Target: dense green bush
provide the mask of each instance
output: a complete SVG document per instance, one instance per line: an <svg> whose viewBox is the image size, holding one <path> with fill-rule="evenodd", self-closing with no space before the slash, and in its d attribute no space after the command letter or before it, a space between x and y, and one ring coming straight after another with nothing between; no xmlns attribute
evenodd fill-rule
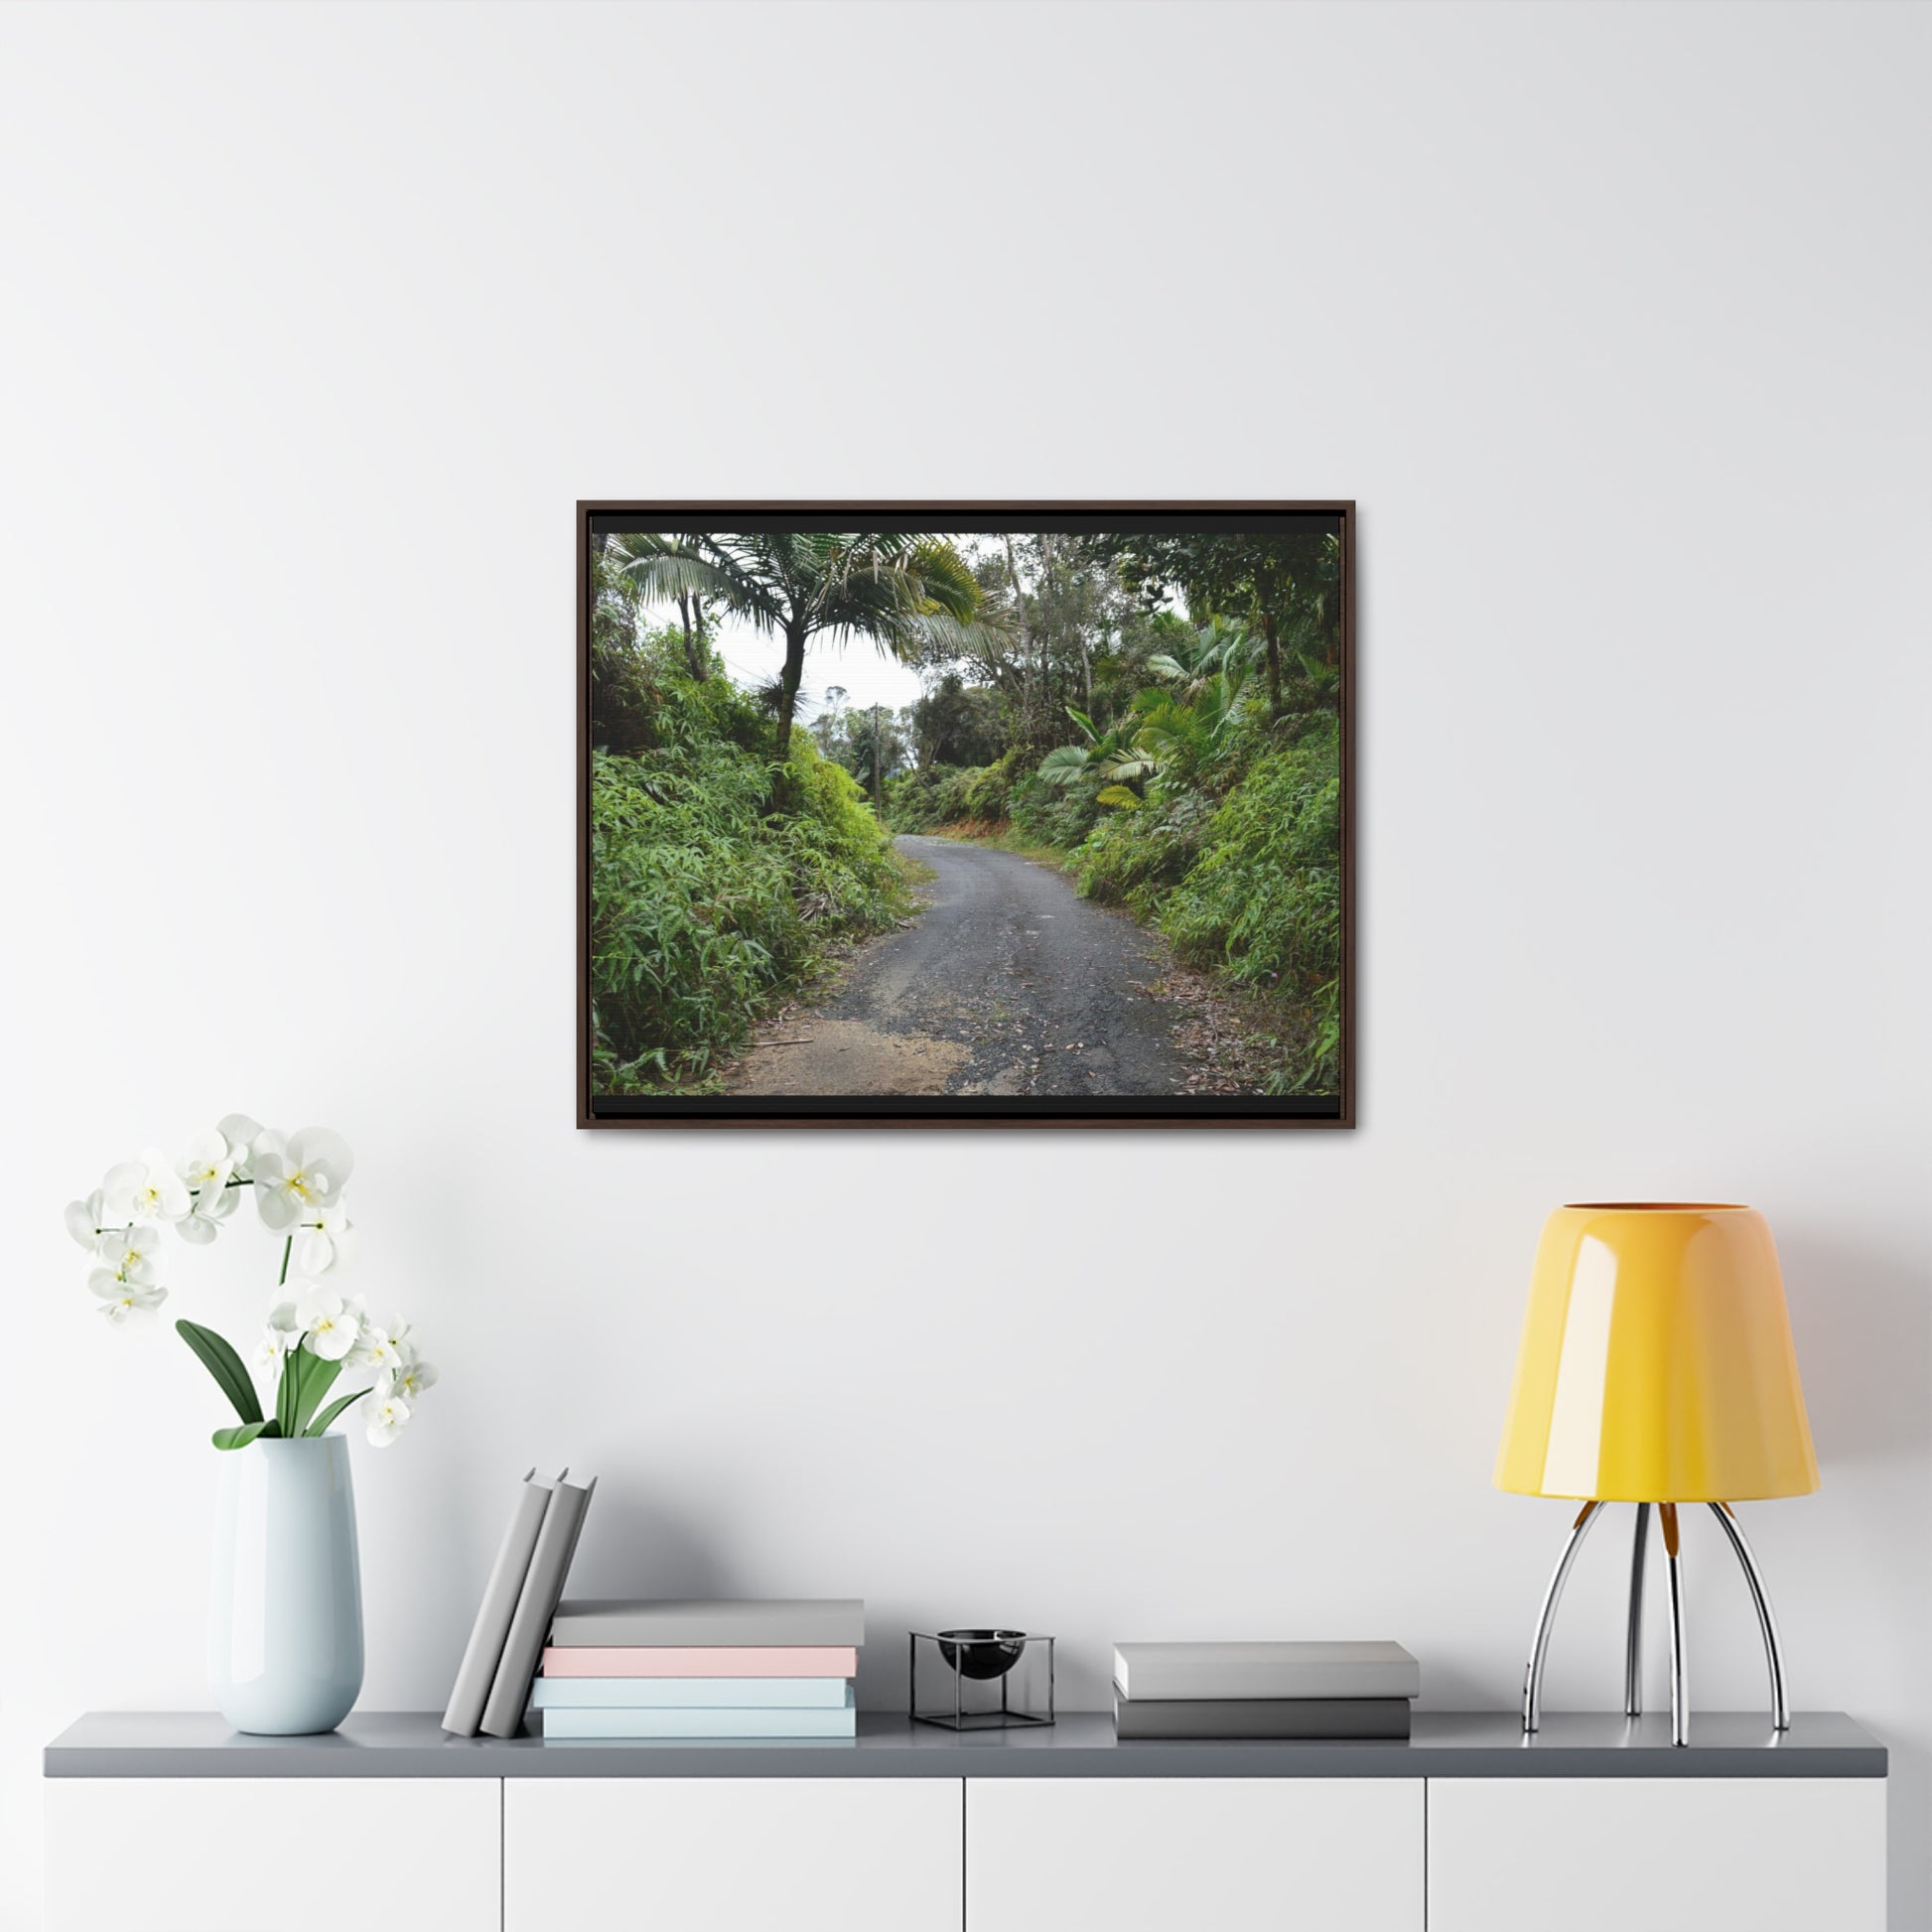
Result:
<svg viewBox="0 0 1932 1932"><path fill-rule="evenodd" d="M902 908L905 886L887 839L849 773L822 759L804 732L796 730L783 780L786 811L767 814L773 772L757 750L767 729L758 707L720 678L694 683L645 650L638 666L651 680L650 747L633 756L594 753L592 792L592 983L595 1054L600 1091L642 1091L697 1082L744 1039L772 993L816 968L828 939L888 924Z"/></svg>
<svg viewBox="0 0 1932 1932"><path fill-rule="evenodd" d="M965 816L965 785L974 773L954 767L939 765L917 768L887 780L886 788L888 824L894 833L926 833Z"/></svg>
<svg viewBox="0 0 1932 1932"><path fill-rule="evenodd" d="M1277 992L1305 1010L1310 1046L1305 1064L1289 1068L1282 1084L1289 1090L1330 1091L1338 1074L1341 906L1338 857L1340 794L1337 737L1331 727L1260 759L1206 822L1198 859L1160 906L1159 922L1183 960L1220 967L1236 980Z"/></svg>
<svg viewBox="0 0 1932 1932"><path fill-rule="evenodd" d="M1009 787L1009 813L1014 829L1032 843L1068 850L1078 846L1092 830L1101 812L1091 786L1062 787L1032 773Z"/></svg>

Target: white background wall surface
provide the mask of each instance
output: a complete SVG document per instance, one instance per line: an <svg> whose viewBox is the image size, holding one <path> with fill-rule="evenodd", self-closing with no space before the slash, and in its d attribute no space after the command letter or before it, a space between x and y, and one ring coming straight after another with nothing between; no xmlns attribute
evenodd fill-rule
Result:
<svg viewBox="0 0 1932 1932"><path fill-rule="evenodd" d="M0 11L0 635L5 643L7 1587L0 1594L0 1920L38 1923L38 1747L81 1709L201 1706L216 1399L168 1330L106 1331L59 1213L113 1159L239 1109L342 1128L357 1149L363 1292L415 1315L445 1373L404 1444L357 1456L373 1707L440 1707L516 1475L559 1459L602 1474L578 1580L587 1590L864 1593L872 1615L864 1701L894 1704L907 1624L1003 1618L1061 1636L1068 1704L1099 1707L1111 1640L1159 1634L1391 1634L1422 1656L1429 1707L1507 1706L1565 1511L1489 1488L1531 1252L1545 1210L1576 1196L1732 1196L1762 1205L1780 1238L1825 1487L1747 1516L1779 1601L1799 1707L1849 1709L1893 1749L1893 1923L1932 1927L1932 1302L1928 1298L1927 668L1932 611L1925 8L1448 6L69 9ZM1351 1135L589 1135L573 1130L572 501L580 495L1350 495L1361 502L1362 1127ZM1763 1662L1729 1560L1693 1525L1693 1635L1705 1708L1757 1706ZM1618 1548L1587 1551L1552 1657L1551 1705L1609 1708L1619 1695ZM246 1226L171 1267L175 1311L247 1333L267 1307L271 1248ZM341 1860L347 1894L380 1895L363 1846Z"/></svg>

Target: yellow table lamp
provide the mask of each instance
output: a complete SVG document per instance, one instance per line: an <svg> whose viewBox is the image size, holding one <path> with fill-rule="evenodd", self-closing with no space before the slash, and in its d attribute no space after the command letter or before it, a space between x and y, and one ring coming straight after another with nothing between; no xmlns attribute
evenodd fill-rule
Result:
<svg viewBox="0 0 1932 1932"><path fill-rule="evenodd" d="M1544 1663L1554 1614L1581 1542L1608 1501L1635 1503L1626 1649L1625 1712L1641 1716L1641 1614L1650 1508L1659 1507L1669 1585L1672 1739L1686 1744L1689 1719L1679 1504L1708 1503L1744 1571L1766 1648L1774 1727L1789 1728L1789 1711L1777 1629L1760 1572L1731 1507L1737 1501L1811 1493L1819 1482L1775 1249L1765 1217L1747 1206L1714 1203L1619 1202L1569 1204L1549 1216L1539 1244L1495 1483L1504 1491L1584 1501L1553 1574L1534 1632L1524 1691L1523 1729L1538 1730Z"/></svg>

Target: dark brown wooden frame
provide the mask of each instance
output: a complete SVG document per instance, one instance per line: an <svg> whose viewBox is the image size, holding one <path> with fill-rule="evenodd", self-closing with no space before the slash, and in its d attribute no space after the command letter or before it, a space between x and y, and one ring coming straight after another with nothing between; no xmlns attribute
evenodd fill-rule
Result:
<svg viewBox="0 0 1932 1932"><path fill-rule="evenodd" d="M1356 728L1360 702L1356 660L1357 613L1356 506L1353 500L684 500L580 499L576 505L577 702L577 1125L581 1128L1353 1128L1357 1120L1359 1018L1357 994L1357 868ZM822 1112L777 1114L598 1116L591 1089L590 903L590 561L593 517L661 517L672 527L700 516L725 526L750 516L799 516L832 528L864 528L867 515L930 515L936 518L1169 515L1218 516L1332 515L1339 520L1342 576L1341 833L1342 912L1342 1073L1339 1112L1325 1116L1251 1113L1057 1115L979 1113L906 1113L903 1102L880 1102L872 1112L832 1098Z"/></svg>

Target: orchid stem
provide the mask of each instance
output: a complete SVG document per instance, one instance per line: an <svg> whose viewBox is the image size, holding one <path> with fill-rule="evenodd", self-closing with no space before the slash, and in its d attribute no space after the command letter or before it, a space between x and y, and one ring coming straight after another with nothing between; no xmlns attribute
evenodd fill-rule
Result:
<svg viewBox="0 0 1932 1932"><path fill-rule="evenodd" d="M293 1239L292 1234L285 1242L284 1254L282 1259L280 1275L278 1279L278 1287L285 1285L292 1251Z"/></svg>

